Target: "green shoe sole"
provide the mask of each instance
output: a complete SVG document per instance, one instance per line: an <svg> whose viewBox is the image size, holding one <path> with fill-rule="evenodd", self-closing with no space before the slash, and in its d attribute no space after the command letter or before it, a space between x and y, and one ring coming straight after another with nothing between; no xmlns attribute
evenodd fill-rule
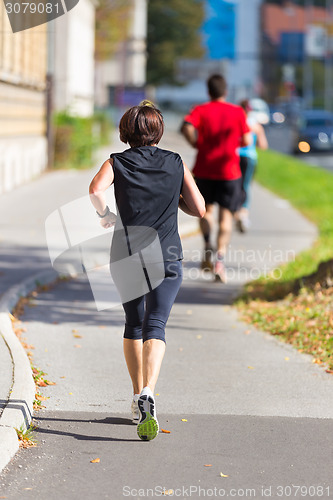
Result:
<svg viewBox="0 0 333 500"><path fill-rule="evenodd" d="M157 435L159 431L159 426L157 420L152 416L148 413L144 421L143 422L138 424L137 429L137 433L140 439L142 440L149 441L154 439Z"/></svg>

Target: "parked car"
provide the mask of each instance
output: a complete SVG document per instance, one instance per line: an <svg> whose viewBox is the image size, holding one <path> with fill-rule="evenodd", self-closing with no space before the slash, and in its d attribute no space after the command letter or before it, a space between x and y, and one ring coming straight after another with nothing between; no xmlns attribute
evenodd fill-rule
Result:
<svg viewBox="0 0 333 500"><path fill-rule="evenodd" d="M270 124L273 125L282 125L284 124L286 120L286 116L285 115L279 106L274 105L270 105L269 107L270 115Z"/></svg>
<svg viewBox="0 0 333 500"><path fill-rule="evenodd" d="M297 120L293 130L293 150L294 154L325 151L333 151L333 113L323 110L307 110L302 112Z"/></svg>

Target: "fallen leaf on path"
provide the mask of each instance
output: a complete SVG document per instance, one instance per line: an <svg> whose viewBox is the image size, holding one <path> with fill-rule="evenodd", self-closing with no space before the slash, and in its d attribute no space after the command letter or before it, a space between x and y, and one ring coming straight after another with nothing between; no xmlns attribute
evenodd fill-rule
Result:
<svg viewBox="0 0 333 500"><path fill-rule="evenodd" d="M157 393L156 392L155 396L159 396L161 394Z"/></svg>
<svg viewBox="0 0 333 500"><path fill-rule="evenodd" d="M83 347L79 344L76 344L75 343L74 348L80 348Z"/></svg>
<svg viewBox="0 0 333 500"><path fill-rule="evenodd" d="M46 406L40 404L34 403L33 405L33 409L35 410L39 410L43 408L46 408Z"/></svg>
<svg viewBox="0 0 333 500"><path fill-rule="evenodd" d="M21 341L22 346L26 349L35 349L35 346L34 346L30 344L28 344L22 340Z"/></svg>
<svg viewBox="0 0 333 500"><path fill-rule="evenodd" d="M67 378L64 376L59 377L62 379L63 379Z"/></svg>
<svg viewBox="0 0 333 500"><path fill-rule="evenodd" d="M326 373L333 374L333 370L329 369L326 369Z"/></svg>
<svg viewBox="0 0 333 500"><path fill-rule="evenodd" d="M254 369L254 367L252 366L248 366L248 369Z"/></svg>
<svg viewBox="0 0 333 500"><path fill-rule="evenodd" d="M204 464L205 467L212 467L212 464Z"/></svg>
<svg viewBox="0 0 333 500"><path fill-rule="evenodd" d="M251 330L249 329L244 332L247 336L248 335L251 333Z"/></svg>
<svg viewBox="0 0 333 500"><path fill-rule="evenodd" d="M183 423L184 422L187 422L189 420L185 419L181 419Z"/></svg>
<svg viewBox="0 0 333 500"><path fill-rule="evenodd" d="M169 490L165 490L164 489L163 494L167 496L172 495L173 497L174 492L175 491L171 489Z"/></svg>
<svg viewBox="0 0 333 500"><path fill-rule="evenodd" d="M56 385L56 383L45 379L45 383L48 385Z"/></svg>
<svg viewBox="0 0 333 500"><path fill-rule="evenodd" d="M74 338L82 338L82 336L78 334L74 334L74 336L73 334Z"/></svg>
<svg viewBox="0 0 333 500"><path fill-rule="evenodd" d="M167 434L171 433L171 431L163 429L161 429L162 434L163 433L167 433Z"/></svg>
<svg viewBox="0 0 333 500"><path fill-rule="evenodd" d="M220 471L220 476L223 477L229 477L229 476L224 474L221 472Z"/></svg>
<svg viewBox="0 0 333 500"><path fill-rule="evenodd" d="M91 459L90 463L100 463L100 458L97 458L92 460Z"/></svg>
<svg viewBox="0 0 333 500"><path fill-rule="evenodd" d="M317 359L313 359L312 362L314 364L322 364L322 361L320 359L316 358Z"/></svg>
<svg viewBox="0 0 333 500"><path fill-rule="evenodd" d="M197 339L201 339L202 337L202 335L197 335L196 337Z"/></svg>
<svg viewBox="0 0 333 500"><path fill-rule="evenodd" d="M78 333L78 330L74 329L73 328L72 333Z"/></svg>
<svg viewBox="0 0 333 500"><path fill-rule="evenodd" d="M36 385L40 387L46 387L47 385L44 380L40 379L36 381Z"/></svg>
<svg viewBox="0 0 333 500"><path fill-rule="evenodd" d="M283 358L286 360L284 361L289 361L291 359L288 357Z"/></svg>
<svg viewBox="0 0 333 500"><path fill-rule="evenodd" d="M41 401L45 401L49 399L49 397L47 397L36 394L35 397L35 399Z"/></svg>

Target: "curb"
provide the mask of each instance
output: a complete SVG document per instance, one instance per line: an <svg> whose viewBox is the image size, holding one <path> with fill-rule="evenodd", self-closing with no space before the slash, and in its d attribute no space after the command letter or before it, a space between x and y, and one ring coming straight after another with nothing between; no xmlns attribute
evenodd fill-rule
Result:
<svg viewBox="0 0 333 500"><path fill-rule="evenodd" d="M21 427L28 428L32 420L33 406L33 402L35 398L35 386L31 370L30 363L24 349L15 334L13 330L9 314L21 297L25 296L36 288L39 284L44 285L54 282L58 278L58 273L53 270L48 270L36 274L11 288L5 293L0 301L0 332L9 351L12 360L13 368L13 381L9 393L8 400L0 418L0 441L1 445L0 456L0 473L19 449L19 443L15 429Z"/></svg>
<svg viewBox="0 0 333 500"><path fill-rule="evenodd" d="M59 276L57 272L51 269L36 274L9 289L2 297L0 301L0 334L3 338L12 360L13 369L12 382L7 403L0 417L0 441L1 445L0 454L0 474L19 449L19 443L15 428L28 428L31 422L33 415L33 402L35 398L35 384L32 375L30 363L25 351L13 330L9 314L16 305L21 297L25 297L39 285L49 284L55 281ZM198 227L198 223L193 221L187 221L179 226L179 231L181 238L189 237L199 233Z"/></svg>

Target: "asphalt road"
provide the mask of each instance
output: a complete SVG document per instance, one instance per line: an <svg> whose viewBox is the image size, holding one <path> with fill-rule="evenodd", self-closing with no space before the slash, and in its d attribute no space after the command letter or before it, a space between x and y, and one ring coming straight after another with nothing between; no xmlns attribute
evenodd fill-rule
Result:
<svg viewBox="0 0 333 500"><path fill-rule="evenodd" d="M131 388L122 353L123 314L120 308L98 312L87 279L83 276L64 282L35 297L22 317L28 343L34 346L34 364L47 372L47 378L57 384L41 390L49 398L45 403L46 408L35 415L38 446L18 453L0 476L0 497L15 500L137 499L165 497L188 498L333 498L332 467L333 397L333 378L312 362L310 357L241 322L230 304L244 282L311 244L316 235L315 229L284 201L277 198L258 186L254 186L251 230L246 236L234 233L228 254L230 281L226 286L212 282L211 277L199 273L198 252L202 243L198 236L184 239L185 266L184 281L167 327L167 350L156 392L156 405L161 428L170 431L147 443L139 440L129 418ZM20 238L36 228L27 226L25 219L41 219L57 206L86 188L91 173L73 174L74 194L69 178L41 182L42 191L38 194L38 182L20 193L21 198L39 200L34 209L32 204L27 212L8 213L7 225L3 225L3 237L16 243L17 259L39 256L46 260L45 240L40 230L28 240L36 245L20 244ZM169 140L189 163L192 153L178 137L169 136ZM22 233L14 230L15 217L19 217ZM10 200L17 206L14 193ZM98 457L100 463L90 463Z"/></svg>
<svg viewBox="0 0 333 500"><path fill-rule="evenodd" d="M283 153L288 154L292 154L291 130L289 126L279 125L277 126L270 126L266 128L266 132L269 143L270 148ZM307 163L315 168L320 167L325 169L333 173L333 152L329 153L305 154L298 155L296 157Z"/></svg>

